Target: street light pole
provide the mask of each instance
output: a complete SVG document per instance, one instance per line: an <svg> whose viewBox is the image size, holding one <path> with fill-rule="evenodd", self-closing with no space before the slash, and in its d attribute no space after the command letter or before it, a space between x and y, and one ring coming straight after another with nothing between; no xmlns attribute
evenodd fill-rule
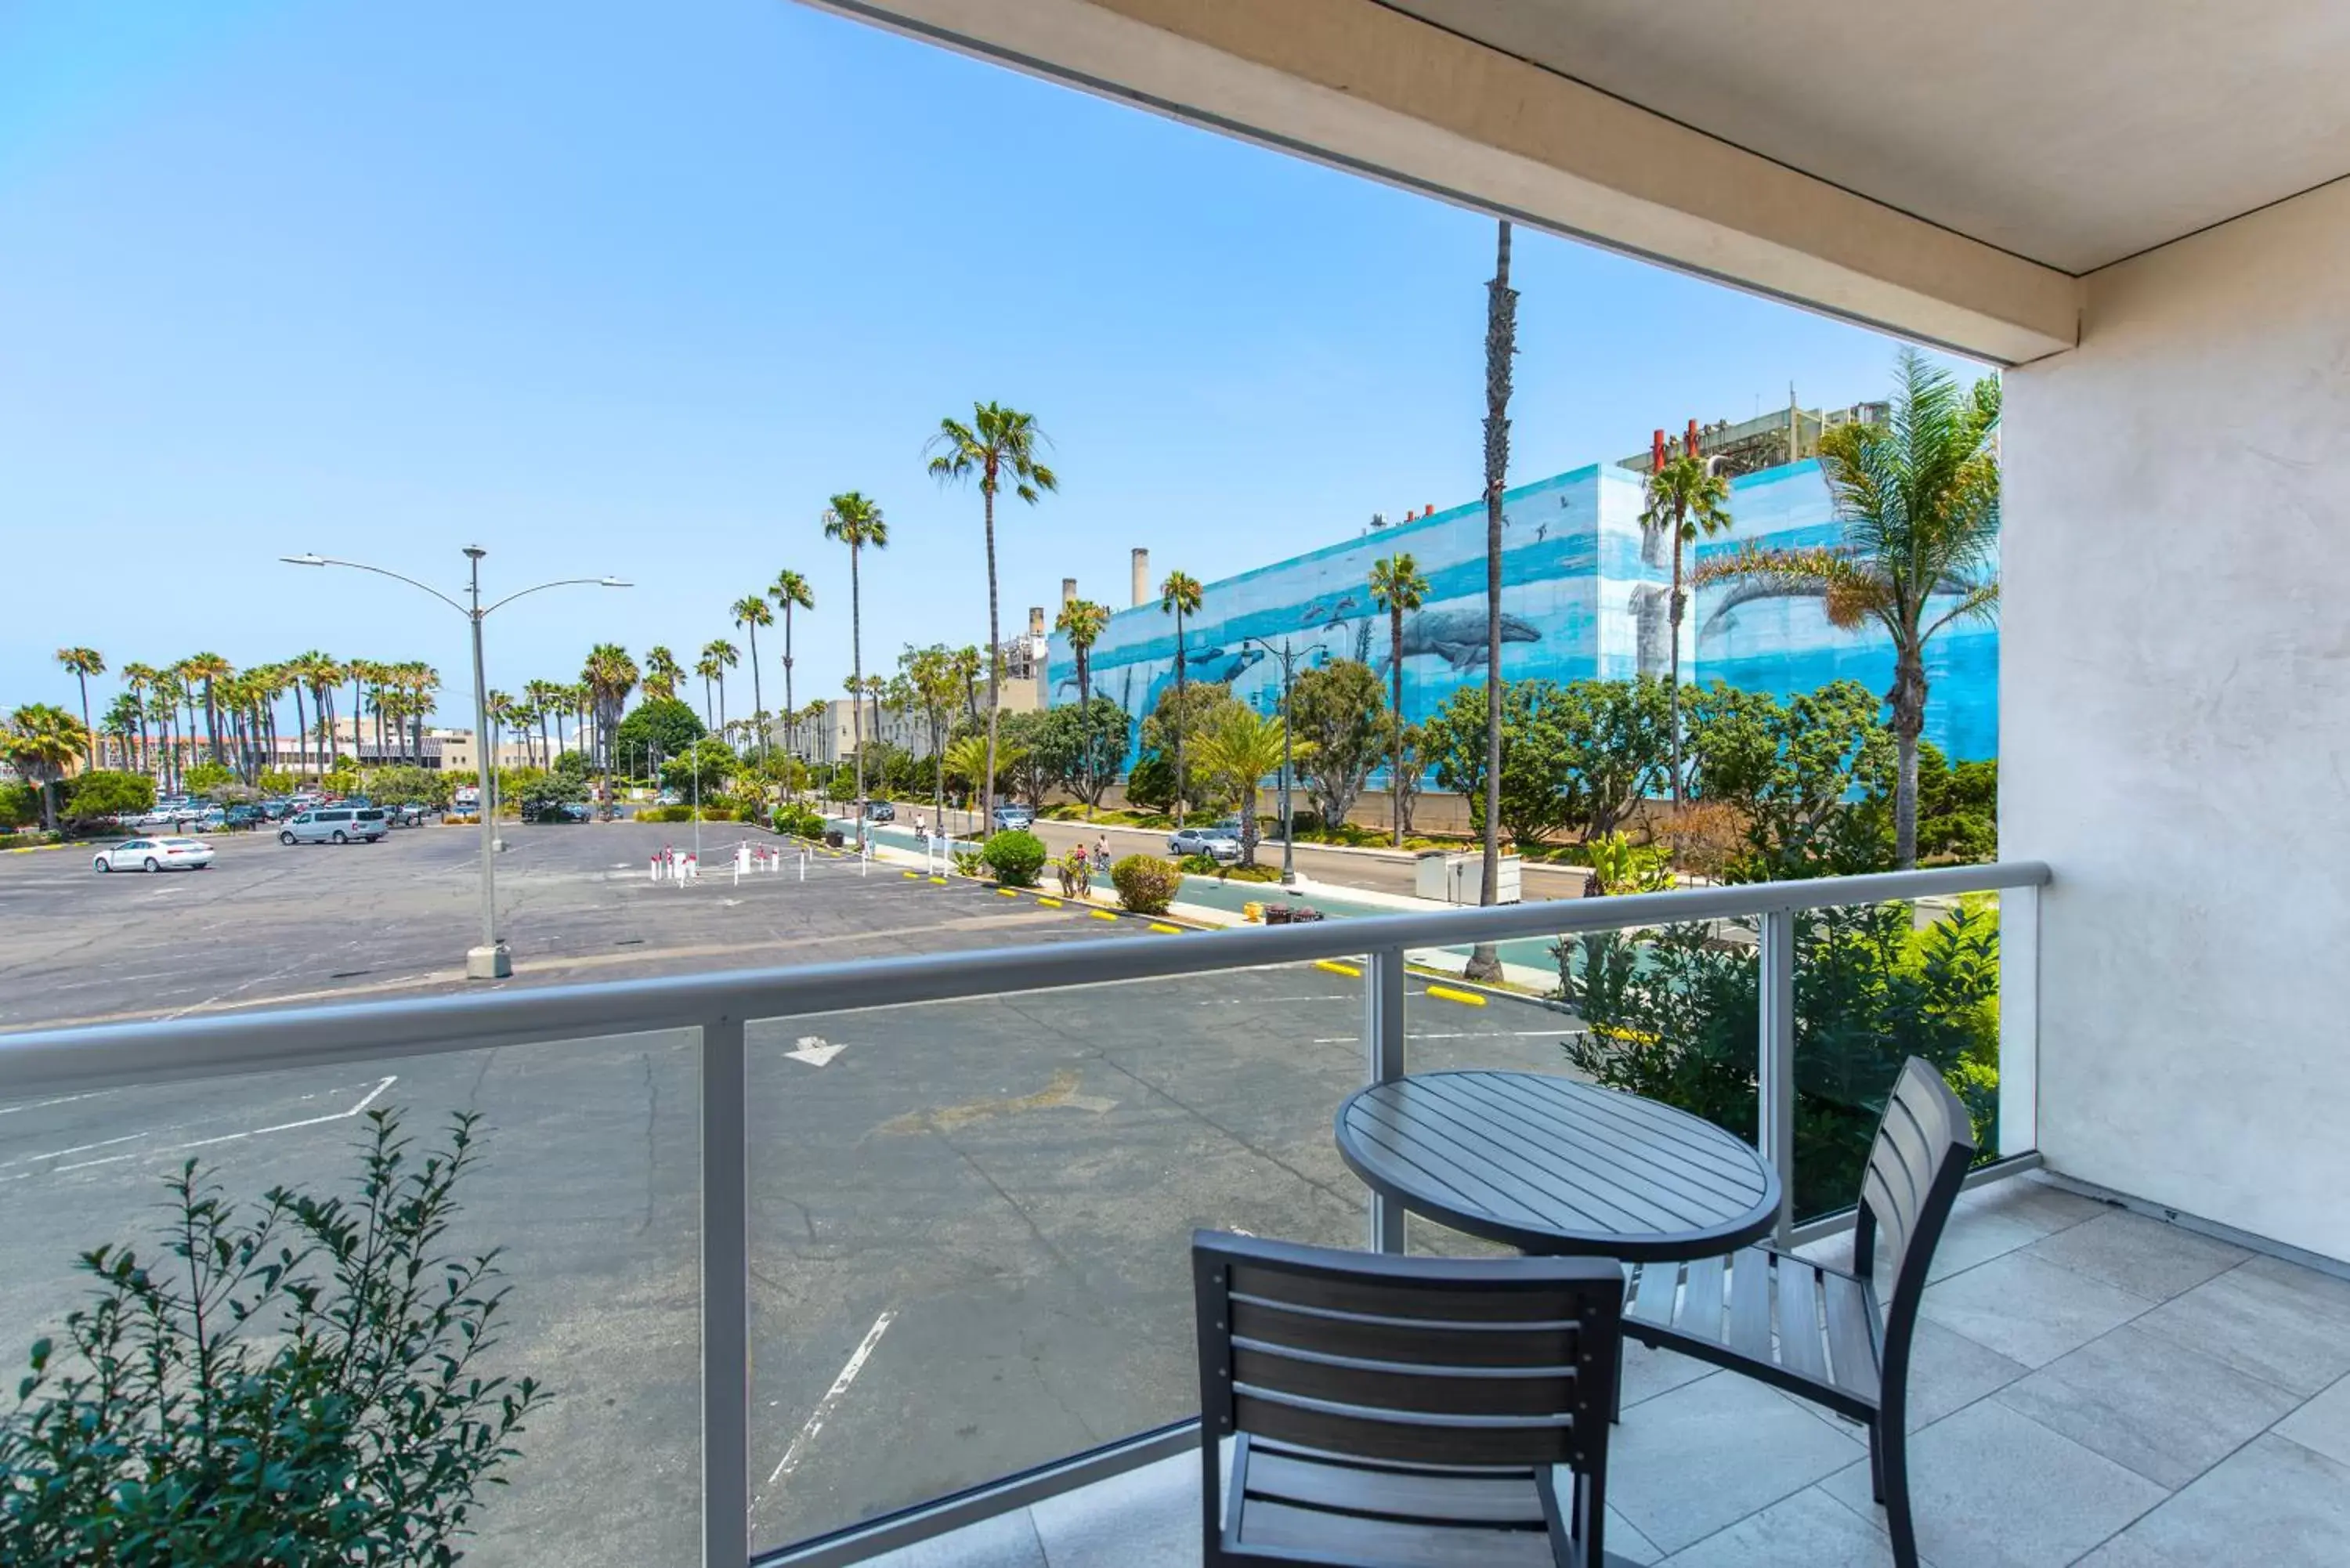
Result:
<svg viewBox="0 0 2350 1568"><path fill-rule="evenodd" d="M1295 653L1286 638L1277 648L1263 637L1245 636L1241 640L1258 644L1280 661L1282 670L1281 710L1284 746L1280 786L1280 805L1283 826L1283 860L1281 881L1284 886L1295 886L1296 879L1294 862L1293 755L1291 727L1291 691Z"/></svg>
<svg viewBox="0 0 2350 1568"><path fill-rule="evenodd" d="M310 554L280 557L284 563L309 566L343 566L389 576L426 592L468 618L473 670L481 853L481 925L479 944L467 951L465 972L469 980L504 979L512 973L509 951L496 935L494 887L495 823L495 758L487 710L483 622L489 614L522 597L551 587L583 584L622 588L631 585L613 576L555 580L516 592L485 607L481 603L479 561L487 552L476 545L463 549L469 561L469 601L463 605L425 584L386 568Z"/></svg>

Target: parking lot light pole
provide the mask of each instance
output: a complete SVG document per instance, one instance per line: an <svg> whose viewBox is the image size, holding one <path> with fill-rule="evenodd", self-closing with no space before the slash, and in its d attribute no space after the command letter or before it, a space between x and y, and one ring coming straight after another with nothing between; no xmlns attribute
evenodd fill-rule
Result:
<svg viewBox="0 0 2350 1568"><path fill-rule="evenodd" d="M387 568L307 553L282 557L284 563L307 566L342 566L391 577L422 590L467 618L471 629L478 779L481 871L480 942L467 952L465 970L468 980L504 979L512 973L509 950L496 934L494 888L495 823L495 760L489 729L482 624L487 615L522 597L551 587L581 585L624 588L632 585L615 577L557 579L518 591L484 607L480 601L479 561L487 552L476 545L463 548L469 561L469 602L463 604L428 585Z"/></svg>

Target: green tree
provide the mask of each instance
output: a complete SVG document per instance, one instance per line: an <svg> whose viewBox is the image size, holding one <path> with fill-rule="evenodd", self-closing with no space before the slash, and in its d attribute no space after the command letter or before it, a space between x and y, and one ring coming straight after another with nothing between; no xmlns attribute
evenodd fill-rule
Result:
<svg viewBox="0 0 2350 1568"><path fill-rule="evenodd" d="M647 650L643 664L641 690L648 698L671 699L675 697L677 684L684 673L674 654L664 645L655 645Z"/></svg>
<svg viewBox="0 0 2350 1568"><path fill-rule="evenodd" d="M142 740L145 722L144 711L137 696L127 690L119 693L101 719L100 732L114 741L125 767L132 770L140 766L141 749L138 743Z"/></svg>
<svg viewBox="0 0 2350 1568"><path fill-rule="evenodd" d="M674 698L650 698L638 703L618 725L614 737L619 764L629 769L631 776L648 776L655 760L680 757L709 733L687 702Z"/></svg>
<svg viewBox="0 0 2350 1568"><path fill-rule="evenodd" d="M1105 606L1077 597L1062 606L1055 628L1068 638L1079 687L1079 706L1084 706L1091 702L1090 672L1090 651L1107 625L1110 613Z"/></svg>
<svg viewBox="0 0 2350 1568"><path fill-rule="evenodd" d="M1503 740L1501 774L1495 787L1487 787L1489 720L1484 686L1462 686L1421 726L1425 753L1441 786L1461 794L1470 807L1472 828L1483 834L1489 811L1499 811L1497 826L1520 846L1533 846L1578 821L1580 810L1568 766L1562 721L1567 690L1552 681L1533 680L1505 683L1499 728Z"/></svg>
<svg viewBox="0 0 2350 1568"><path fill-rule="evenodd" d="M730 610L734 624L746 628L749 663L754 679L754 718L758 722L761 748L765 746L765 728L761 671L756 645L756 633L759 627L774 625L773 610L763 592L744 596L731 606Z"/></svg>
<svg viewBox="0 0 2350 1568"><path fill-rule="evenodd" d="M1005 714L996 742L995 763L1015 797L1024 801L1034 809L1042 810L1045 797L1061 781L1060 764L1063 759L1052 751L1045 733L1050 711Z"/></svg>
<svg viewBox="0 0 2350 1568"><path fill-rule="evenodd" d="M1141 728L1141 748L1162 758L1183 758L1188 747L1195 747L1205 727L1234 702L1228 682L1187 683L1180 680L1176 685L1161 691L1150 715L1146 716ZM1167 803L1175 809L1179 826L1183 806L1220 805L1212 781L1205 790L1191 771L1179 763L1170 774L1170 792Z"/></svg>
<svg viewBox="0 0 2350 1568"><path fill-rule="evenodd" d="M712 735L694 740L675 753L665 753L660 771L660 783L664 789L675 792L691 802L712 803L742 765L742 758L722 738Z"/></svg>
<svg viewBox="0 0 2350 1568"><path fill-rule="evenodd" d="M1895 753L1876 698L1856 681L1839 680L1779 702L1762 693L1740 692L1719 682L1692 696L1690 739L1699 798L1727 803L1745 816L1750 853L1737 876L1746 880L1883 869L1882 817L1871 812L1870 801L1881 802L1893 784Z"/></svg>
<svg viewBox="0 0 2350 1568"><path fill-rule="evenodd" d="M1027 732L1040 771L1085 804L1089 811L1097 807L1110 784L1114 782L1131 740L1133 721L1114 700L1104 695L1080 706L1066 705L1044 711Z"/></svg>
<svg viewBox="0 0 2350 1568"><path fill-rule="evenodd" d="M1393 843L1399 848L1404 837L1403 718L1405 712L1403 698L1404 657L1402 649L1404 617L1423 607L1430 586L1409 552L1399 552L1374 563L1367 586L1374 604L1388 615L1390 637L1389 661L1394 722L1390 727L1390 779Z"/></svg>
<svg viewBox="0 0 2350 1568"><path fill-rule="evenodd" d="M1657 792L1670 766L1671 708L1669 687L1649 676L1627 680L1579 680L1567 684L1554 715L1566 774L1565 787L1571 796L1567 822L1579 825L1586 840L1613 833Z"/></svg>
<svg viewBox="0 0 2350 1568"><path fill-rule="evenodd" d="M1188 574L1180 570L1170 573L1159 587L1161 613L1173 615L1175 625L1173 660L1174 691L1179 711L1190 712L1186 699L1187 680L1186 618L1199 612L1204 597L1201 585ZM1173 814L1177 826L1182 825L1190 793L1191 777L1186 763L1187 724L1178 724L1172 732L1175 785Z"/></svg>
<svg viewBox="0 0 2350 1568"><path fill-rule="evenodd" d="M76 776L67 797L66 815L78 822L93 824L122 815L146 812L152 807L156 797L152 780L130 772L92 769Z"/></svg>
<svg viewBox="0 0 2350 1568"><path fill-rule="evenodd" d="M795 609L814 610L813 587L802 573L785 567L766 591L781 612L785 643L782 659L785 698L783 712L787 725L787 749L796 750L800 715L794 702L793 615Z"/></svg>
<svg viewBox="0 0 2350 1568"><path fill-rule="evenodd" d="M1057 491L1057 474L1037 459L1038 449L1050 443L1031 414L991 402L974 404L971 424L945 417L928 445L930 473L942 483L977 478L983 499L988 604L988 738L993 749L998 733L1000 655L999 599L994 532L996 496L1008 480L1014 496L1034 507L1044 493ZM983 810L992 803L983 797Z"/></svg>
<svg viewBox="0 0 2350 1568"><path fill-rule="evenodd" d="M697 660L695 670L705 681L705 724L712 730L722 728L724 722L723 686L726 670L740 665L740 652L731 641L718 638L706 644ZM714 681L716 693L716 706L712 708L712 689Z"/></svg>
<svg viewBox="0 0 2350 1568"><path fill-rule="evenodd" d="M943 821L947 741L956 702L963 689L953 654L941 644L921 649L908 647L899 657L911 711L919 713L924 723L932 766L933 820Z"/></svg>
<svg viewBox="0 0 2350 1568"><path fill-rule="evenodd" d="M212 762L221 763L224 759L219 730L218 684L234 675L234 668L227 659L214 652L200 652L182 661L183 678L203 687L207 747Z"/></svg>
<svg viewBox="0 0 2350 1568"><path fill-rule="evenodd" d="M1512 360L1516 351L1516 292L1509 285L1513 227L1507 220L1498 222L1495 275L1489 286L1485 347L1486 414L1483 426L1484 497L1486 511L1486 607L1488 620L1484 709L1487 727L1482 826L1482 842L1481 906L1497 901L1503 784L1503 502L1509 447L1508 405L1512 388ZM1463 971L1471 980L1499 981L1503 970L1494 943L1476 943Z"/></svg>
<svg viewBox="0 0 2350 1568"><path fill-rule="evenodd" d="M824 537L848 546L851 565L852 608L852 674L850 686L856 772L856 800L865 799L861 649L861 587L859 574L861 555L866 548L885 549L889 542L888 524L879 504L854 490L831 496L823 519ZM867 827L861 811L857 819L858 842L862 846Z"/></svg>
<svg viewBox="0 0 2350 1568"><path fill-rule="evenodd" d="M1293 682L1287 708L1295 737L1307 748L1298 770L1326 826L1335 829L1344 825L1372 771L1394 751L1395 718L1386 706L1381 681L1367 664L1341 658L1299 674Z"/></svg>
<svg viewBox="0 0 2350 1568"><path fill-rule="evenodd" d="M154 717L152 696L161 674L156 668L141 662L131 662L123 666L120 672L125 695L132 700L138 710L138 751L133 766L151 774L159 770L151 746L147 726Z"/></svg>
<svg viewBox="0 0 2350 1568"><path fill-rule="evenodd" d="M2000 497L1996 434L2002 398L1997 379L1985 377L1968 391L1914 349L1903 348L1898 358L1891 414L1887 423L1840 425L1822 436L1820 460L1844 536L1836 546L1804 549L1747 547L1701 567L1698 583L1743 580L1769 591L1819 597L1831 623L1847 630L1874 623L1895 646L1895 680L1886 698L1897 750L1894 825L1896 865L1911 867L1917 856L1918 752L1929 692L1923 655L1934 634L1957 620L1992 618L1999 597L1996 567Z"/></svg>
<svg viewBox="0 0 2350 1568"><path fill-rule="evenodd" d="M1671 746L1670 775L1672 801L1678 808L1685 800L1680 721L1680 632L1689 597L1684 587L1684 547L1731 528L1728 483L1717 472L1718 462L1700 455L1692 443L1689 449L1667 460L1648 478L1640 521L1644 530L1664 530L1670 545L1671 586L1669 602Z"/></svg>
<svg viewBox="0 0 2350 1568"><path fill-rule="evenodd" d="M1228 788L1240 800L1242 865L1253 867L1259 837L1258 789L1263 778L1281 767L1284 754L1284 724L1278 717L1263 715L1239 701L1228 701L1201 733L1198 750L1201 768ZM1303 754L1310 749L1292 742L1292 753Z"/></svg>
<svg viewBox="0 0 2350 1568"><path fill-rule="evenodd" d="M610 776L617 761L616 741L624 704L638 682L638 667L622 646L611 643L594 644L583 666L581 677L594 716L595 731L601 747L604 790L608 802L610 797Z"/></svg>
<svg viewBox="0 0 2350 1568"><path fill-rule="evenodd" d="M89 743L88 727L78 724L71 714L51 704L36 703L19 706L0 731L0 753L27 782L40 790L44 826L53 831L57 826L57 784L76 762L87 755Z"/></svg>
<svg viewBox="0 0 2350 1568"><path fill-rule="evenodd" d="M57 649L54 657L59 665L76 675L79 691L84 731L89 739L88 754L95 755L97 732L92 722L88 687L88 677L94 674L102 674L107 667L103 657L99 650L84 647L75 647Z"/></svg>
<svg viewBox="0 0 2350 1568"><path fill-rule="evenodd" d="M1918 749L1919 799L1918 813L1918 846L1920 855L1963 861L1987 861L1996 857L1998 765L1995 758L1950 763L1939 748L1921 739Z"/></svg>

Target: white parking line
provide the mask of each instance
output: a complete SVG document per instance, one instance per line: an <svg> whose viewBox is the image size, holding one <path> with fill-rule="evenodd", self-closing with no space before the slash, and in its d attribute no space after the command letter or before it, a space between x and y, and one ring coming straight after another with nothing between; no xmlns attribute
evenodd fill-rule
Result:
<svg viewBox="0 0 2350 1568"><path fill-rule="evenodd" d="M142 1148L93 1159L47 1165L41 1168L50 1172L62 1172L208 1147L247 1138L349 1119L363 1114L397 1079L397 1075L386 1075L354 1106L339 1112L181 1143ZM12 1165L58 1159L65 1156L154 1136L151 1133L140 1133L18 1158ZM41 1169L13 1172L0 1179L19 1179L42 1173Z"/></svg>
<svg viewBox="0 0 2350 1568"><path fill-rule="evenodd" d="M795 1469L808 1447L860 1371L897 1314L896 1308L883 1311L785 1451L762 1490L774 1487Z"/></svg>
<svg viewBox="0 0 2350 1568"><path fill-rule="evenodd" d="M1531 1030L1459 1032L1407 1032L1408 1040L1448 1040L1479 1038L1550 1037L1572 1032L1558 1028ZM1308 1043L1318 1044L1357 1044L1361 1040L1358 1035L1315 1037Z"/></svg>

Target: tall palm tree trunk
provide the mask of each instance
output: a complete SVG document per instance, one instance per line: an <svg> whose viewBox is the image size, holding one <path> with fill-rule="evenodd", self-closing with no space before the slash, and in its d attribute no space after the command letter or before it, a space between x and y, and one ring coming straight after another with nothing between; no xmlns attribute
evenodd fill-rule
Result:
<svg viewBox="0 0 2350 1568"><path fill-rule="evenodd" d="M786 751L796 752L797 714L794 703L793 679L793 606L787 599L783 606L785 645L783 655L782 664L785 684L785 706L783 712L786 727Z"/></svg>
<svg viewBox="0 0 2350 1568"><path fill-rule="evenodd" d="M1498 901L1503 688L1502 671L1503 500L1507 468L1511 358L1514 352L1514 292L1510 288L1511 224L1504 219L1497 224L1496 274L1490 286L1486 356L1487 412L1484 424L1486 527L1487 673L1486 684L1487 731L1481 906ZM1490 981L1501 978L1502 967L1493 943L1476 944L1464 971L1467 978Z"/></svg>
<svg viewBox="0 0 2350 1568"><path fill-rule="evenodd" d="M1396 847L1401 848L1403 835L1401 814L1403 793L1402 789L1403 714L1402 701L1403 670L1401 646L1403 628L1403 611L1399 601L1390 606L1391 662L1393 723L1391 752L1391 815L1392 842Z"/></svg>
<svg viewBox="0 0 2350 1568"><path fill-rule="evenodd" d="M754 690L754 723L761 726L761 753L764 755L764 725L758 716L764 710L760 667L756 643L756 622L746 622L751 669L753 670Z"/></svg>
<svg viewBox="0 0 2350 1568"><path fill-rule="evenodd" d="M1684 804L1682 732L1679 703L1680 632L1684 611L1682 519L1676 514L1672 526L1671 551L1671 589L1669 602L1669 701L1670 734L1671 798L1677 813Z"/></svg>
<svg viewBox="0 0 2350 1568"><path fill-rule="evenodd" d="M986 651L989 699L987 721L986 762L987 776L982 786L983 820L992 826L993 790L997 755L998 722L1000 707L1000 649L997 565L993 536L994 477L992 466L986 483L983 484L983 519L988 590L989 640Z"/></svg>
<svg viewBox="0 0 2350 1568"><path fill-rule="evenodd" d="M1183 826L1188 798L1188 781L1185 754L1185 734L1188 727L1187 677L1183 610L1179 603L1175 615L1175 633L1176 639L1174 670L1178 702L1175 719L1174 819L1176 827Z"/></svg>
<svg viewBox="0 0 2350 1568"><path fill-rule="evenodd" d="M84 721L85 736L91 749L89 754L95 756L97 753L97 732L92 722L88 689L88 677L86 670L76 669Z"/></svg>
<svg viewBox="0 0 2350 1568"><path fill-rule="evenodd" d="M1897 745L1897 783L1895 801L1896 859L1898 869L1911 869L1916 862L1918 747L1928 695L1928 685L1920 650L1913 646L1898 649L1894 684L1887 698Z"/></svg>
<svg viewBox="0 0 2350 1568"><path fill-rule="evenodd" d="M863 703L861 665L861 589L859 580L859 547L851 545L852 583L852 680L849 692L852 711L852 742L855 762L855 795L852 805L857 816L858 843L862 848L866 833L864 808L865 783L862 735Z"/></svg>

